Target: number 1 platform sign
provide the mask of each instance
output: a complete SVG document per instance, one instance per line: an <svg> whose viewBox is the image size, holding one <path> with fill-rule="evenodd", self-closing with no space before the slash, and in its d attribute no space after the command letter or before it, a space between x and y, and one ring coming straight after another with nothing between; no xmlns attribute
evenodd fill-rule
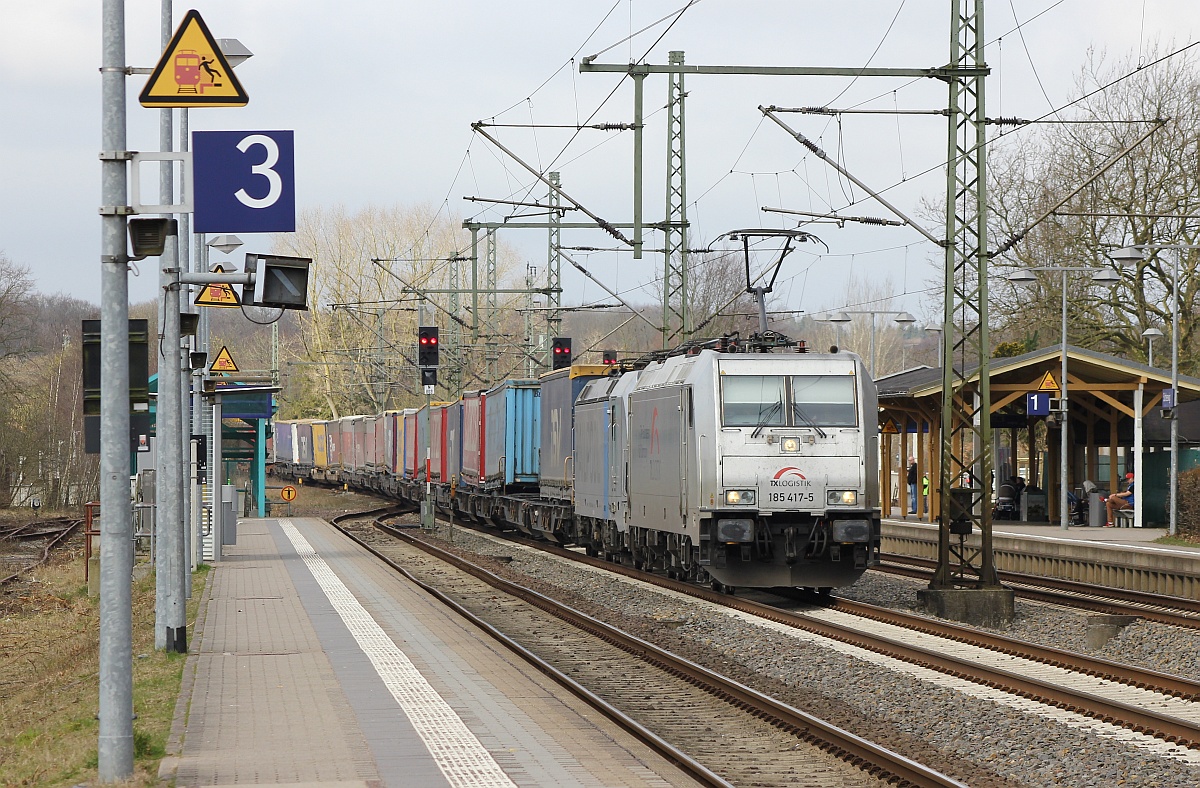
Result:
<svg viewBox="0 0 1200 788"><path fill-rule="evenodd" d="M278 131L208 131L192 133L192 146L194 177L194 232L205 233L270 232L294 232L295 225L294 132Z"/></svg>

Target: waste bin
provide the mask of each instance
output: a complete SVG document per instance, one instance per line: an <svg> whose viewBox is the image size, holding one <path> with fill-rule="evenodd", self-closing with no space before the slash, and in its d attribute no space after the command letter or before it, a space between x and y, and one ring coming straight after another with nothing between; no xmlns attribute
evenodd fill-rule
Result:
<svg viewBox="0 0 1200 788"><path fill-rule="evenodd" d="M1047 496L1045 492L1032 492L1027 488L1021 498L1021 521L1026 522L1048 522L1047 503Z"/></svg>
<svg viewBox="0 0 1200 788"><path fill-rule="evenodd" d="M1102 492L1096 491L1088 493L1088 527L1101 527L1105 525L1106 521L1106 510L1104 502L1105 496Z"/></svg>
<svg viewBox="0 0 1200 788"><path fill-rule="evenodd" d="M221 508L222 514L221 545L237 545L237 517L235 508L236 498L236 488L232 485L221 485Z"/></svg>

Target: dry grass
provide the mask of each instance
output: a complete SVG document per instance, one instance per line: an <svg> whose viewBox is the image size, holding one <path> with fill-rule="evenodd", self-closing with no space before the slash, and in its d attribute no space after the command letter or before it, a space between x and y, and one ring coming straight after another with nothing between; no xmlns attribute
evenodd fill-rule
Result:
<svg viewBox="0 0 1200 788"><path fill-rule="evenodd" d="M30 579L6 590L0 601L0 786L67 786L97 782L98 633L99 625L98 599L87 597L81 548L34 573ZM146 786L157 784L157 771L173 717L185 656L154 651L154 578L150 572L133 584L135 776L127 785ZM196 574L193 599L188 612L189 625L207 573Z"/></svg>
<svg viewBox="0 0 1200 788"><path fill-rule="evenodd" d="M0 592L0 786L72 786L97 783L98 638L99 620L98 599L87 597L81 536L72 540L76 547L26 580ZM154 786L174 713L185 657L154 650L154 574L147 572L133 584L133 638L135 773L127 786ZM364 510L380 504L379 499L335 489L304 486L292 507L292 516L330 517L343 512ZM187 616L189 636L194 636L195 613L207 571L206 567L194 577L194 589ZM0 523L33 520L30 510L0 510ZM273 516L287 516L287 507L273 490Z"/></svg>
<svg viewBox="0 0 1200 788"><path fill-rule="evenodd" d="M325 487L312 484L298 484L273 478L268 482L272 487L290 484L297 487L297 497L290 505L280 500L278 490L271 489L268 495L272 517L315 517L328 518L344 513L362 511L387 504L391 502L368 495L352 491L346 491L339 487Z"/></svg>

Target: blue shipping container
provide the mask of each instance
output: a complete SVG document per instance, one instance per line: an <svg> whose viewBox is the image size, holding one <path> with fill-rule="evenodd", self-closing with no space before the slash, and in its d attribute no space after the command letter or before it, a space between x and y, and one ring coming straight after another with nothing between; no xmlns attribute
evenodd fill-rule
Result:
<svg viewBox="0 0 1200 788"><path fill-rule="evenodd" d="M539 477L540 389L538 382L531 380L509 380L486 393L485 413L486 447L483 474L485 487L521 485L536 485Z"/></svg>

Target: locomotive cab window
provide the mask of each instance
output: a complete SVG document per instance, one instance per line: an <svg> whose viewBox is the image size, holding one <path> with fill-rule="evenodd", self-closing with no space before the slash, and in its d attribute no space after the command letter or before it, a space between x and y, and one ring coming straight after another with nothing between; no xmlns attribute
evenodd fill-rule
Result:
<svg viewBox="0 0 1200 788"><path fill-rule="evenodd" d="M722 424L727 427L852 427L858 424L854 376L844 375L762 376L748 375L722 375L721 380Z"/></svg>
<svg viewBox="0 0 1200 788"><path fill-rule="evenodd" d="M722 412L722 423L726 426L784 426L786 422L785 396L786 380L785 376L758 376L748 375L740 376L728 375L721 378Z"/></svg>
<svg viewBox="0 0 1200 788"><path fill-rule="evenodd" d="M855 378L847 375L817 375L813 376L793 376L791 380L792 400L792 423L796 426L815 425L837 427L857 427L857 414L855 388Z"/></svg>

